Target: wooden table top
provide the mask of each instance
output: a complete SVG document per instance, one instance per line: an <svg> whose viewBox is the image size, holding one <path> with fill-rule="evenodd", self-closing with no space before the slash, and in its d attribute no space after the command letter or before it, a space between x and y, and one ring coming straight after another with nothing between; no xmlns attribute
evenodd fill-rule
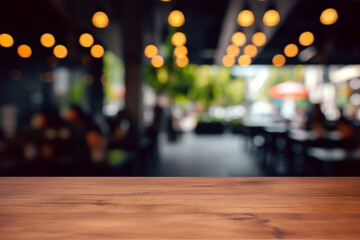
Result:
<svg viewBox="0 0 360 240"><path fill-rule="evenodd" d="M119 178L107 177L103 178L87 177L61 178L49 177L32 178L22 177L5 178L0 178L0 239L122 239L126 238L137 239L275 239L360 239L360 178L210 178Z"/></svg>

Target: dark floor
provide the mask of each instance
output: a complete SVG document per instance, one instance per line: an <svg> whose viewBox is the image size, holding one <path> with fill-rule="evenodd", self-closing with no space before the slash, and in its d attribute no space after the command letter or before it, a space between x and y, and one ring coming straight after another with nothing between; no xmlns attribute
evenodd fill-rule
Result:
<svg viewBox="0 0 360 240"><path fill-rule="evenodd" d="M184 133L178 142L172 143L167 142L166 135L160 135L160 147L162 176L221 176L225 177L230 176L263 176L264 174L253 155L244 149L245 145L244 138L228 133L220 135L198 135L191 133Z"/></svg>

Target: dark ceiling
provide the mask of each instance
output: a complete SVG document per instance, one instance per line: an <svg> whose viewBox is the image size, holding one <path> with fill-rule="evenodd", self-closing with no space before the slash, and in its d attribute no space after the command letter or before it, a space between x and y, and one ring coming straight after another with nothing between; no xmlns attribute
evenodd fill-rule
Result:
<svg viewBox="0 0 360 240"><path fill-rule="evenodd" d="M274 55L282 52L286 44L291 43L298 44L298 36L305 30L312 31L315 36L314 48L316 55L310 59L304 62L296 58L288 59L286 63L293 64L360 64L360 54L359 34L360 26L360 0L354 0L254 0L243 1L237 0L220 0L216 1L202 0L173 0L169 2L162 2L158 0L139 0L135 1L125 0L40 0L36 1L20 0L3 2L0 11L0 33L7 32L14 36L15 44L27 43L33 47L34 57L39 59L44 58L52 52L48 49L41 48L39 41L40 35L45 32L53 32L58 41L68 46L73 55L80 54L86 50L77 45L77 38L81 33L86 31L94 34L97 41L120 56L122 55L122 35L133 33L121 31L124 19L121 15L129 4L136 4L139 9L138 19L143 21L143 46L150 43L161 44L164 40L169 30L167 22L167 16L171 10L176 9L182 10L186 18L186 22L182 29L188 37L189 58L191 63L200 64L210 64L219 63L219 58L225 54L225 48L230 42L231 34L237 31L244 31L249 39L255 30L264 31L268 36L268 42L264 47L259 49L259 54L254 60L254 64L271 64L271 60ZM240 27L236 21L236 14L245 6L249 7L254 13L256 19L255 26L248 29ZM264 12L270 5L275 7L280 11L281 21L279 25L271 28L262 26L261 19ZM99 30L91 25L91 15L98 10L102 10L108 13L111 24L108 28ZM318 19L323 10L330 7L337 9L339 16L339 20L331 26L322 25ZM4 64L18 59L15 49L8 49L0 48L0 54L9 56L0 60Z"/></svg>

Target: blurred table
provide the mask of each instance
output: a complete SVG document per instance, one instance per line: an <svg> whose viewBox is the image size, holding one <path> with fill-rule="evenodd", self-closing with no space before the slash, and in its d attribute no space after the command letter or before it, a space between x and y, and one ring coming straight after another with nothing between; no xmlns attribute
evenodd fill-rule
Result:
<svg viewBox="0 0 360 240"><path fill-rule="evenodd" d="M86 178L81 177L69 178L43 178L0 178L0 239L122 239L126 238L145 239L188 239L192 238L221 239L229 238L238 239L245 238L278 239L341 239L345 238L360 239L360 178L151 178Z"/></svg>

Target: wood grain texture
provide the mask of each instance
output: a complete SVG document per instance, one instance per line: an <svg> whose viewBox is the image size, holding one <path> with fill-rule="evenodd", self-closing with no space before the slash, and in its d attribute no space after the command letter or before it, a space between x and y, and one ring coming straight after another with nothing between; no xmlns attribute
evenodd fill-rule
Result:
<svg viewBox="0 0 360 240"><path fill-rule="evenodd" d="M58 178L17 178L0 178L0 239L7 239L168 239L278 239L360 239L360 178L109 178L85 178L81 177L69 178L64 177Z"/></svg>

